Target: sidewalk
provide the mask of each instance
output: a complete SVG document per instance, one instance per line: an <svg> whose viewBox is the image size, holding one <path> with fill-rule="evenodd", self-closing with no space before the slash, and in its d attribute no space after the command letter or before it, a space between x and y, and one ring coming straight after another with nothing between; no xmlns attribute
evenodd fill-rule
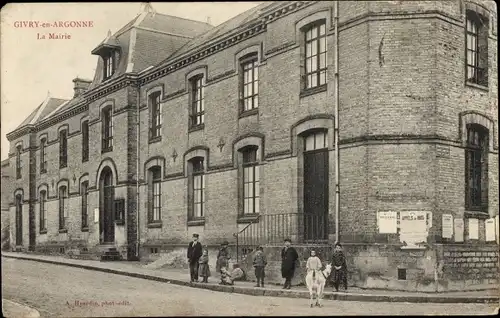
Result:
<svg viewBox="0 0 500 318"><path fill-rule="evenodd" d="M22 317L31 318L40 317L40 315L38 311L29 307L9 300L3 299L2 300L2 312L4 317Z"/></svg>
<svg viewBox="0 0 500 318"><path fill-rule="evenodd" d="M279 285L268 285L264 288L254 287L255 282L235 282L234 286L218 285L218 280L214 277L209 278L209 284L197 283L190 283L188 270L176 269L148 269L143 267L144 263L127 261L113 262L104 262L89 260L70 259L60 256L35 255L23 253L7 252L2 252L2 257L22 259L99 271L174 284L224 292L230 292L258 296L288 297L295 298L309 298L309 294L305 287L301 286L294 287L290 290L283 290ZM359 301L397 302L432 303L499 303L499 291L492 290L482 291L456 292L430 293L396 291L380 290L371 290L356 288L351 288L346 292L332 292L327 290L324 295L324 299Z"/></svg>

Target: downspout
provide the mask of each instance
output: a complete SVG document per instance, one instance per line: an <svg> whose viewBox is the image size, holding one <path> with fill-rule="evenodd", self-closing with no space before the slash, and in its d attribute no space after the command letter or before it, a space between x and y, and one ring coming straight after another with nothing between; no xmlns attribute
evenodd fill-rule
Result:
<svg viewBox="0 0 500 318"><path fill-rule="evenodd" d="M339 50L338 45L339 41L338 18L338 14L339 8L338 1L334 1L334 21L333 21L335 33L334 42L334 92L335 97L334 102L334 143L336 148L335 151L335 216L335 239L337 243L339 240L339 222L340 198L339 175L339 66Z"/></svg>
<svg viewBox="0 0 500 318"><path fill-rule="evenodd" d="M139 178L140 180L139 174L140 172L139 167L140 155L139 149L140 151L140 113L141 89L140 80L138 80L137 91L138 89L137 98L136 121L136 182L136 237L137 235L136 242L136 257L138 261L140 258L139 254L140 242L140 227L139 218L140 220L139 214L140 206L139 183Z"/></svg>

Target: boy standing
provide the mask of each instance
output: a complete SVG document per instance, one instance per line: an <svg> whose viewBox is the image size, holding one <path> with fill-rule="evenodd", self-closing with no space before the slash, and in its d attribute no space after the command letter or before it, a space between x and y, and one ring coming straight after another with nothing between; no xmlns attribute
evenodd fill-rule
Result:
<svg viewBox="0 0 500 318"><path fill-rule="evenodd" d="M333 284L336 292L338 292L339 287L341 281L345 289L347 292L347 273L346 260L340 242L335 242L335 248L332 259L333 271Z"/></svg>
<svg viewBox="0 0 500 318"><path fill-rule="evenodd" d="M264 254L263 253L263 247L259 246L255 254L253 261L253 265L255 269L255 274L257 281L257 285L254 287L264 287L265 267L267 264L267 260Z"/></svg>

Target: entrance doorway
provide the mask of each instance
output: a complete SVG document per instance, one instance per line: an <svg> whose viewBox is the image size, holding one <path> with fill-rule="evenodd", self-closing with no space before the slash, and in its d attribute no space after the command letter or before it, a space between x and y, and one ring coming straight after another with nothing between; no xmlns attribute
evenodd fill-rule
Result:
<svg viewBox="0 0 500 318"><path fill-rule="evenodd" d="M114 194L113 175L111 170L108 166L101 171L99 193L100 198L99 203L99 214L100 244L113 244L115 240L115 235L114 231L115 229L113 208L114 204Z"/></svg>
<svg viewBox="0 0 500 318"><path fill-rule="evenodd" d="M328 198L329 190L328 183L329 185L329 164L327 130L313 131L304 137L305 145L303 156L304 160L304 219L304 240L309 241L328 240L328 206L329 202Z"/></svg>

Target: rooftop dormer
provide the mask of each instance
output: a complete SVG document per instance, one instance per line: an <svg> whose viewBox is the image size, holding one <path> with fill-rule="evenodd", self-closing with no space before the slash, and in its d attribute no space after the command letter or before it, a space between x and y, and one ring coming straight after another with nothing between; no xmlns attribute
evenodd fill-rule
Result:
<svg viewBox="0 0 500 318"><path fill-rule="evenodd" d="M110 78L115 72L119 61L120 51L121 48L118 39L112 35L110 30L109 30L106 38L91 52L93 55L97 55L101 57L103 62L103 74L102 79L104 81Z"/></svg>

